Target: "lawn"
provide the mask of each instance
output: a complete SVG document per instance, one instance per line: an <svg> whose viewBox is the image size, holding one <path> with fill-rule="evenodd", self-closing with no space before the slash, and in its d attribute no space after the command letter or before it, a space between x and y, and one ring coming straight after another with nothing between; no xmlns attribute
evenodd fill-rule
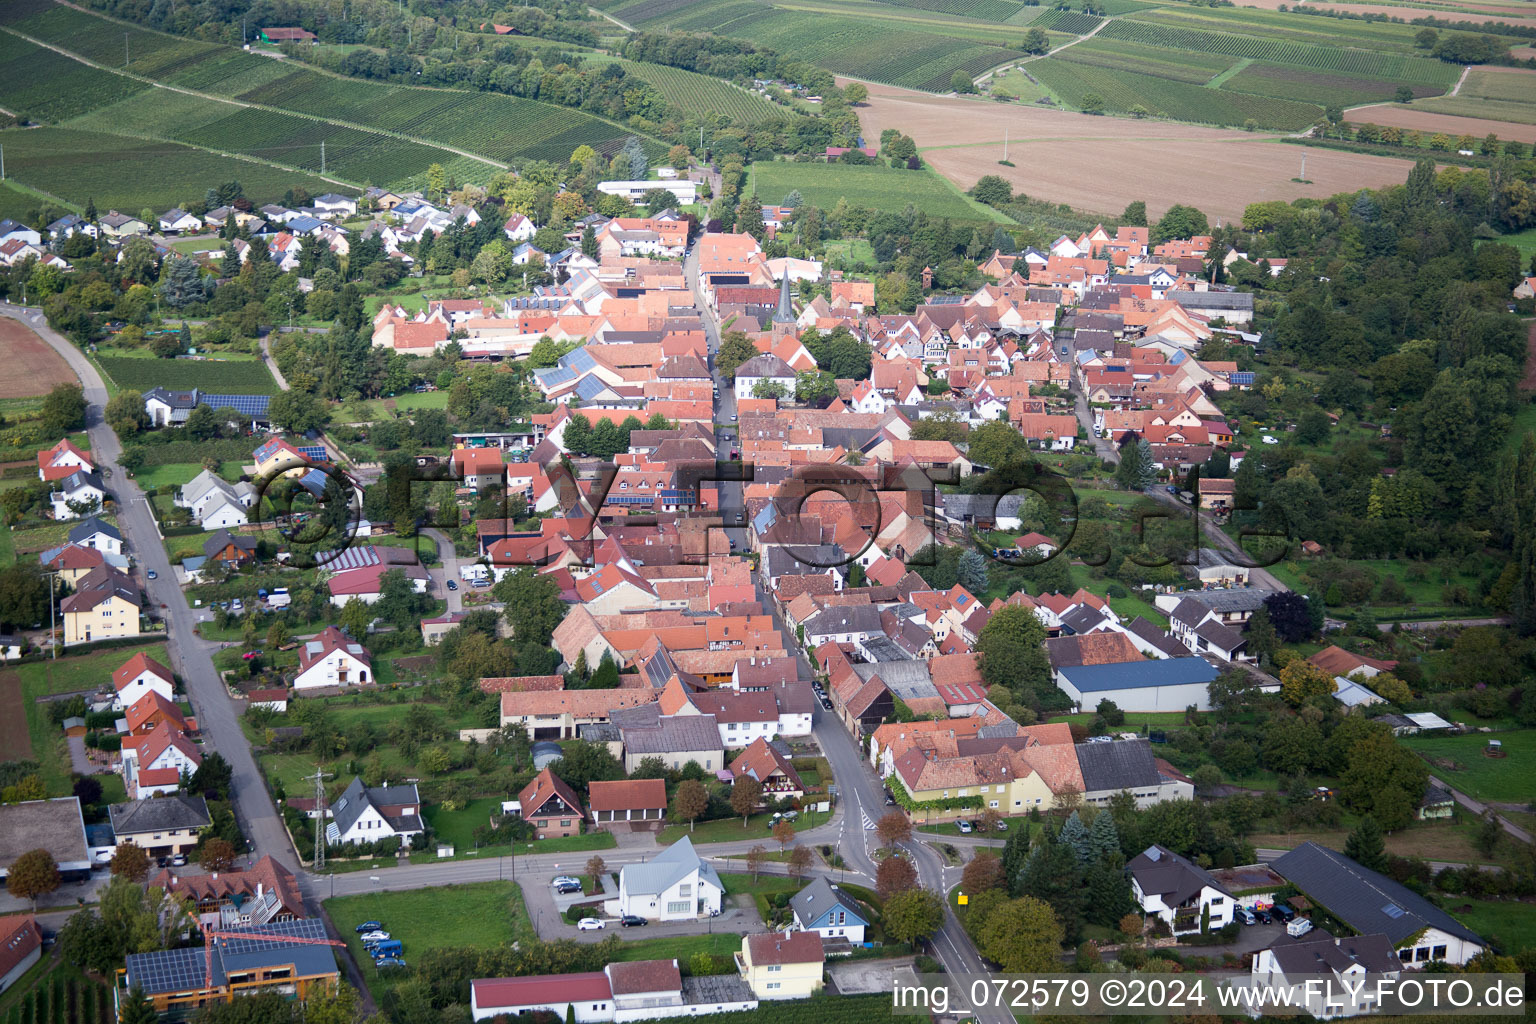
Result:
<svg viewBox="0 0 1536 1024"><path fill-rule="evenodd" d="M511 880L460 884L411 890L378 892L331 898L322 903L345 940L371 990L380 979L356 934L356 925L368 920L379 920L394 939L402 941L407 962L423 949L453 947L493 948L534 937L520 888Z"/></svg>
<svg viewBox="0 0 1536 1024"><path fill-rule="evenodd" d="M764 813L751 816L745 828L739 816L697 823L691 833L687 824L668 825L658 836L659 844L666 846L687 835L694 845L752 839L771 839L770 814ZM813 812L802 812L798 820L792 823L799 829L806 829L818 824L824 824L830 814L817 814Z"/></svg>
<svg viewBox="0 0 1536 1024"><path fill-rule="evenodd" d="M134 653L143 653L163 663L167 662L164 643L139 647L110 649L102 652L52 659L21 665L14 670L21 679L21 691L33 753L49 796L65 796L71 792L71 765L62 730L49 719L47 705L36 702L40 696L93 690L110 684L111 673L119 667Z"/></svg>
<svg viewBox="0 0 1536 1024"><path fill-rule="evenodd" d="M1124 725L1114 727L1116 731L1133 731L1143 725L1153 729L1170 729L1186 727L1184 712L1143 713L1126 712ZM1048 716L1051 720L1086 725L1090 724L1097 715L1094 711L1074 714Z"/></svg>
<svg viewBox="0 0 1536 1024"><path fill-rule="evenodd" d="M431 409L442 410L447 408L449 393L445 390L418 393L412 392L388 398L346 403L340 410L339 417L343 422L360 423L392 418L397 413L408 413L415 410Z"/></svg>
<svg viewBox="0 0 1536 1024"><path fill-rule="evenodd" d="M871 243L866 238L825 242L825 254L830 259L844 259L854 266L865 266L873 268L878 265Z"/></svg>
<svg viewBox="0 0 1536 1024"><path fill-rule="evenodd" d="M1536 228L1531 228L1518 233L1503 236L1496 240L1501 243L1515 246L1520 252L1523 259L1527 259L1536 254Z"/></svg>
<svg viewBox="0 0 1536 1024"><path fill-rule="evenodd" d="M457 860L469 856L490 856L536 854L540 853L598 851L616 847L617 841L611 832L597 831L570 837L522 841L502 845L475 847L473 832L479 826L489 824L492 815L499 813L502 800L499 796L469 800L463 809L451 812L443 810L440 805L428 805L425 815L439 842L453 844ZM438 860L433 850L412 855L412 863L424 863Z"/></svg>
<svg viewBox="0 0 1536 1024"><path fill-rule="evenodd" d="M124 354L99 354L95 357L97 364L119 388L146 391L155 386L171 388L200 388L204 390L232 394L277 394L279 389L263 361L253 356L238 357L234 355L218 359L153 359Z"/></svg>
<svg viewBox="0 0 1536 1024"><path fill-rule="evenodd" d="M928 170L900 170L885 166L761 161L753 164L750 185L764 204L778 204L790 192L799 190L805 203L826 210L832 210L841 198L851 206L878 210L889 209L895 204L909 204L933 217L945 217L959 221L1009 223L1005 216L966 197L945 179Z"/></svg>
<svg viewBox="0 0 1536 1024"><path fill-rule="evenodd" d="M1508 860L1507 845L1490 858L1483 855L1476 847L1475 840L1479 825L1465 814L1461 820L1454 819L1429 822L1415 822L1406 828L1385 836L1385 845L1388 853L1404 857L1419 857L1426 860L1462 863L1485 864ZM1257 849L1292 849L1308 841L1336 850L1343 850L1355 820L1349 815L1339 829L1326 831L1260 832L1246 838Z"/></svg>
<svg viewBox="0 0 1536 1024"><path fill-rule="evenodd" d="M172 463L164 465L146 467L136 472L133 477L141 489L149 491L168 485L182 486L202 472L204 467L196 463Z"/></svg>
<svg viewBox="0 0 1536 1024"><path fill-rule="evenodd" d="M1448 896L1446 909L1456 918L1492 943L1501 953L1512 954L1518 950L1536 948L1536 905L1514 901L1492 901Z"/></svg>
<svg viewBox="0 0 1536 1024"><path fill-rule="evenodd" d="M1452 786L1480 800L1506 801L1524 804L1532 799L1531 779L1536 761L1536 730L1500 731L1492 734L1472 733L1456 736L1417 735L1403 737L1402 742L1428 761L1432 772ZM1506 757L1490 759L1483 752L1491 738L1500 741Z"/></svg>

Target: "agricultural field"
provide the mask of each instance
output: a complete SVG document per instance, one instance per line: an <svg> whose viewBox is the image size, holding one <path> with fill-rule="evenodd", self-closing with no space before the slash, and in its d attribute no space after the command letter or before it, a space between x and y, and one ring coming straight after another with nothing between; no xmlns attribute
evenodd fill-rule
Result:
<svg viewBox="0 0 1536 1024"><path fill-rule="evenodd" d="M5 32L0 32L0 106L34 122L58 123L99 108L140 94L149 87L137 81L89 66Z"/></svg>
<svg viewBox="0 0 1536 1024"><path fill-rule="evenodd" d="M144 391L157 385L172 388L200 388L204 390L230 394L277 394L279 390L265 364L258 359L242 360L216 360L162 359L98 355L97 364L120 388Z"/></svg>
<svg viewBox="0 0 1536 1024"><path fill-rule="evenodd" d="M1234 58L1217 54L1181 53L1146 44L1105 38L1102 32L1093 38L1069 48L1053 59L1091 66L1134 72L1191 84L1203 85L1232 68L1239 62Z"/></svg>
<svg viewBox="0 0 1536 1024"><path fill-rule="evenodd" d="M1516 123L1513 119L1503 120L1490 119L1494 112L1487 109L1497 105L1488 101L1462 100L1458 97L1409 106L1397 104L1385 104L1349 111L1348 122L1357 125L1368 123L1418 131L1428 136L1439 132L1456 137L1467 133L1479 139L1491 133L1502 139L1513 139L1528 143L1536 142L1536 106L1508 104L1509 112L1526 118L1525 123ZM1440 105L1462 104L1468 115L1483 112L1485 116L1461 116Z"/></svg>
<svg viewBox="0 0 1536 1024"><path fill-rule="evenodd" d="M1436 98L1416 106L1441 113L1528 125L1536 124L1536 73L1525 70L1479 67L1471 70L1455 96ZM1510 137L1521 137L1512 132L1506 134Z"/></svg>
<svg viewBox="0 0 1536 1024"><path fill-rule="evenodd" d="M1000 30L983 24L916 17L924 12L914 9L910 18L892 17L896 10L886 5L870 11L870 5L814 4L815 10L774 8L749 0L696 0L687 4L643 0L613 8L612 13L627 23L641 27L710 32L739 38L808 60L839 74L930 91L948 91L952 73L958 69L974 76L1000 64L1019 59L1025 54L1001 44L1021 34L1016 29ZM827 32L828 17L842 18L837 32Z"/></svg>
<svg viewBox="0 0 1536 1024"><path fill-rule="evenodd" d="M1389 101L1393 99L1400 82L1387 78L1377 78L1340 72L1327 72L1265 62L1254 62L1245 67L1221 84L1223 90L1270 96L1326 106L1334 105L1345 106ZM1443 90L1439 85L1411 84L1415 97L1438 96Z"/></svg>
<svg viewBox="0 0 1536 1024"><path fill-rule="evenodd" d="M1299 169L1300 153L1255 134L1166 121L1132 121L967 98L935 96L878 84L859 113L867 137L877 137L886 127L899 129L915 138L924 162L964 190L984 175L998 173L1029 197L1082 210L1116 211L1135 199L1147 201L1149 216L1158 216L1174 203L1190 203L1214 217L1238 218L1256 194L1288 201L1300 197L1324 198L1337 192L1402 183L1412 166L1410 160L1319 149L1307 150L1309 185L1291 181ZM1128 164L1138 167L1136 175L1083 174L1081 168ZM1010 133L1009 157L1017 167L999 166L1006 131ZM1208 173L1213 166L1222 168L1217 178ZM1036 61L1027 66L1032 71L1047 62Z"/></svg>
<svg viewBox="0 0 1536 1024"><path fill-rule="evenodd" d="M201 196L208 183L239 180L248 198L261 203L278 198L288 189L301 185L316 195L335 189L335 185L318 176L212 153L171 142L151 141L128 136L47 127L0 132L0 143L5 149L7 175L79 206L92 198L100 210L117 209L135 212L143 208L165 209Z"/></svg>
<svg viewBox="0 0 1536 1024"><path fill-rule="evenodd" d="M1099 96L1108 112L1127 113L1140 106L1152 116L1180 121L1238 127L1251 120L1263 128L1292 131L1310 126L1322 116L1322 108L1314 104L1218 90L1127 71L1076 64L1057 56L1030 63L1028 70L1070 106L1080 107L1089 95Z"/></svg>
<svg viewBox="0 0 1536 1024"><path fill-rule="evenodd" d="M600 63L616 61L622 64L627 73L651 84L670 102L687 112L701 116L724 115L741 124L748 124L791 117L793 112L770 101L764 97L718 78L666 65L593 55L585 63Z"/></svg>
<svg viewBox="0 0 1536 1024"><path fill-rule="evenodd" d="M75 382L78 378L62 357L38 335L21 322L8 318L0 319L0 351L4 352L6 363L6 374L0 381L0 398L9 399L43 396L58 384Z"/></svg>
<svg viewBox="0 0 1536 1024"><path fill-rule="evenodd" d="M1076 11L1053 9L1035 18L1030 22L1031 26L1050 29L1075 35L1085 34L1098 27L1104 19Z"/></svg>
<svg viewBox="0 0 1536 1024"><path fill-rule="evenodd" d="M319 137L327 138L327 171L340 175L354 174L357 181L386 180L389 173L401 174L394 182L406 187L423 176L408 170L429 154L459 180L486 180L499 169L492 162L534 158L564 161L578 145L587 144L606 153L616 152L633 131L581 111L492 93L394 86L348 78L215 45L136 29L130 31L130 53L137 41L143 53L128 64L131 72L228 98L321 119L308 138L288 121L253 122L257 146L267 146L275 161L285 152L304 166L317 165ZM0 18L18 30L91 59L100 55L104 64L121 66L104 55L121 51L125 26L92 13L40 0L24 0L6 7ZM246 120L211 126L203 144L233 151L245 136ZM378 134L396 133L450 146L487 157L485 162ZM85 113L124 97L102 97L75 113ZM647 147L658 154L666 147L646 138ZM379 174L378 154L387 154L388 166ZM323 125L328 120L347 122L354 127Z"/></svg>
<svg viewBox="0 0 1536 1024"><path fill-rule="evenodd" d="M925 171L900 170L878 165L852 165L817 163L757 162L753 166L750 186L764 203L778 203L790 191L799 190L808 205L830 210L843 198L851 205L874 209L888 208L895 196L932 216L960 220L1005 222L1001 215L962 196L939 177Z"/></svg>
<svg viewBox="0 0 1536 1024"><path fill-rule="evenodd" d="M1041 7L1027 7L1013 0L882 0L882 2L895 6L925 10L943 14L1013 24L1023 24L1032 22L1046 10Z"/></svg>

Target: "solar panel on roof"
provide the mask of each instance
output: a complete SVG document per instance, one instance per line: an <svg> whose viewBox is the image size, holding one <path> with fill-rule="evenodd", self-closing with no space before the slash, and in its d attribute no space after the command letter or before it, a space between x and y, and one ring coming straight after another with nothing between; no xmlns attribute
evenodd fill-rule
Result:
<svg viewBox="0 0 1536 1024"><path fill-rule="evenodd" d="M212 408L231 407L244 416L256 418L265 416L272 396L262 395L200 394L199 398L202 403Z"/></svg>
<svg viewBox="0 0 1536 1024"><path fill-rule="evenodd" d="M297 450L305 457L312 460L325 460L329 458L325 447L317 444L312 446L299 446Z"/></svg>
<svg viewBox="0 0 1536 1024"><path fill-rule="evenodd" d="M1396 919L1404 916L1405 912L1403 909L1394 904L1389 903L1382 908L1382 912L1391 918Z"/></svg>
<svg viewBox="0 0 1536 1024"><path fill-rule="evenodd" d="M1240 371L1238 372L1233 372L1229 375L1229 379L1232 384L1247 385L1252 385L1256 379L1256 372L1251 372Z"/></svg>

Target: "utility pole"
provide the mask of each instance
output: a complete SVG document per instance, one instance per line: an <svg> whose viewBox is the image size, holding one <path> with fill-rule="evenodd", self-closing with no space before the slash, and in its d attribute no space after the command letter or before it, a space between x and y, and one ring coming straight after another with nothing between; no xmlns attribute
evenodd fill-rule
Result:
<svg viewBox="0 0 1536 1024"><path fill-rule="evenodd" d="M125 50L125 61L124 66L125 68L130 64L129 53L129 32L124 32Z"/></svg>
<svg viewBox="0 0 1536 1024"><path fill-rule="evenodd" d="M316 774L304 778L315 780L316 814L315 839L315 851L313 861L313 869L318 871L324 868L325 854L325 834L324 779L334 777L317 766Z"/></svg>
<svg viewBox="0 0 1536 1024"><path fill-rule="evenodd" d="M3 145L0 145L0 181L3 181L5 177L4 168Z"/></svg>
<svg viewBox="0 0 1536 1024"><path fill-rule="evenodd" d="M322 140L321 145L321 169L323 175L326 169L325 146L325 140Z"/></svg>
<svg viewBox="0 0 1536 1024"><path fill-rule="evenodd" d="M1005 126L1005 140L1003 150L1003 154L1002 161L1006 164L1008 160L1008 130Z"/></svg>

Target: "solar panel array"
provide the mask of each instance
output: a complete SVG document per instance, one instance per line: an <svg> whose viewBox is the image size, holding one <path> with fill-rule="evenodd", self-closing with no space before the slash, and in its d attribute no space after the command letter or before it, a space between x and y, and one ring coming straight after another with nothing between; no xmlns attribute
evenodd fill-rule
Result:
<svg viewBox="0 0 1536 1024"><path fill-rule="evenodd" d="M271 398L267 395L246 395L199 393L200 402L213 408L230 407L245 416L253 418L261 418L266 416Z"/></svg>
<svg viewBox="0 0 1536 1024"><path fill-rule="evenodd" d="M127 979L130 986L142 989L147 995L200 990L204 985L206 974L205 951L201 948L186 948L131 955L126 958Z"/></svg>
<svg viewBox="0 0 1536 1024"><path fill-rule="evenodd" d="M329 461L329 456L326 449L323 445L308 445L306 446L298 446L297 449L302 456L313 461Z"/></svg>
<svg viewBox="0 0 1536 1024"><path fill-rule="evenodd" d="M1250 386L1254 384L1256 379L1256 372L1250 372L1240 371L1238 372L1232 372L1229 376L1230 383L1234 385L1245 386Z"/></svg>

